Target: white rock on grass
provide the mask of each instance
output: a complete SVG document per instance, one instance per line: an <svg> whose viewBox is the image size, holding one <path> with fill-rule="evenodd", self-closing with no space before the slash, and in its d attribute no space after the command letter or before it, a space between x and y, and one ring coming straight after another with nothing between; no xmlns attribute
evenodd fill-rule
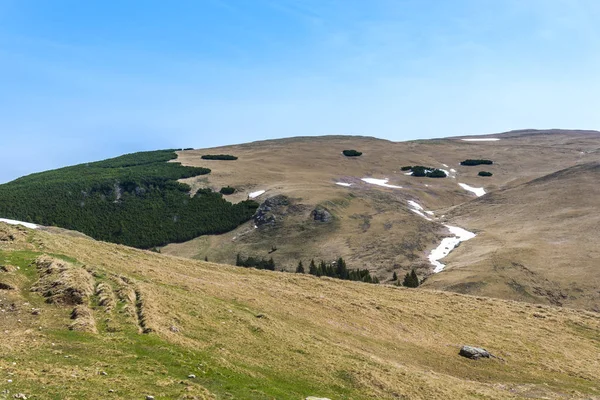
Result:
<svg viewBox="0 0 600 400"><path fill-rule="evenodd" d="M459 183L459 187L460 186L464 189L473 193L478 197L480 197L486 194L486 193L483 187L479 188L473 187L468 185L464 183Z"/></svg>
<svg viewBox="0 0 600 400"><path fill-rule="evenodd" d="M349 187L353 185L350 183L340 182L336 182L336 185L344 186L345 187Z"/></svg>

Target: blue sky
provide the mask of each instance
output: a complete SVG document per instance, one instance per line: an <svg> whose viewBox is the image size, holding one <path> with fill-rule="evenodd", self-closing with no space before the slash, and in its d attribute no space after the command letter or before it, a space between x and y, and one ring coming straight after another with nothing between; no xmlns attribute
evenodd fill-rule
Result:
<svg viewBox="0 0 600 400"><path fill-rule="evenodd" d="M144 150L177 147L206 147L297 135L360 134L396 140L488 133L523 128L600 128L600 2L596 0L203 0L188 1L122 0L0 0L0 183L28 173Z"/></svg>

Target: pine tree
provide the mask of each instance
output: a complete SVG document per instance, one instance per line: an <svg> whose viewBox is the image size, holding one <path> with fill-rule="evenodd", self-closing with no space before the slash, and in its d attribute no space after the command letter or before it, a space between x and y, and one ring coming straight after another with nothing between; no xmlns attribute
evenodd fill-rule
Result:
<svg viewBox="0 0 600 400"><path fill-rule="evenodd" d="M302 261L299 261L298 265L296 269L296 273L300 273L304 274L305 272Z"/></svg>
<svg viewBox="0 0 600 400"><path fill-rule="evenodd" d="M326 272L327 268L326 264L322 259L318 267L317 268L317 275L318 277L323 276Z"/></svg>
<svg viewBox="0 0 600 400"><path fill-rule="evenodd" d="M336 272L336 277L340 279L348 279L348 273L346 264L342 257L340 257L337 261L336 265L336 269L335 274Z"/></svg>
<svg viewBox="0 0 600 400"><path fill-rule="evenodd" d="M419 283L419 279L414 269L412 269L411 274L411 279L415 288L419 286L420 282Z"/></svg>
<svg viewBox="0 0 600 400"><path fill-rule="evenodd" d="M208 262L208 258L206 255L204 261Z"/></svg>
<svg viewBox="0 0 600 400"><path fill-rule="evenodd" d="M406 274L404 279L403 286L408 287L415 288L419 286L419 280L414 269L412 269L411 273Z"/></svg>
<svg viewBox="0 0 600 400"><path fill-rule="evenodd" d="M239 266L243 266L242 263L241 256L239 252L236 257L236 264L234 265Z"/></svg>
<svg viewBox="0 0 600 400"><path fill-rule="evenodd" d="M273 259L272 257L268 260L267 264L266 269L273 271L275 271L275 264Z"/></svg>
<svg viewBox="0 0 600 400"><path fill-rule="evenodd" d="M311 261L309 267L309 274L313 275L317 275L317 268L315 264L314 259L311 259Z"/></svg>
<svg viewBox="0 0 600 400"><path fill-rule="evenodd" d="M397 281L398 279L397 273L395 272L393 272L392 281Z"/></svg>

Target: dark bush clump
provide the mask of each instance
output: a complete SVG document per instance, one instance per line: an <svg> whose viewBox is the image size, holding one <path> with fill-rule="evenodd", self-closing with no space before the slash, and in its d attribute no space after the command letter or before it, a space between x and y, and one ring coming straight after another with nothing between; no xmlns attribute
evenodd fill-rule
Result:
<svg viewBox="0 0 600 400"><path fill-rule="evenodd" d="M318 265L312 259L309 266L309 274L317 276L325 276L338 279L356 281L361 281L367 283L379 283L379 279L375 276L371 276L368 269L348 269L346 263L340 256L337 261L330 263L326 263L325 261L321 261Z"/></svg>
<svg viewBox="0 0 600 400"><path fill-rule="evenodd" d="M405 171L409 170L412 171L412 176L419 177L441 178L445 178L447 176L445 172L439 169L424 166L416 165L418 166L402 167L401 170Z"/></svg>
<svg viewBox="0 0 600 400"><path fill-rule="evenodd" d="M488 177L494 175L490 172L486 171L481 171L477 174L480 176L484 177Z"/></svg>
<svg viewBox="0 0 600 400"><path fill-rule="evenodd" d="M343 150L343 154L348 157L355 157L363 155L361 154L363 153L356 150Z"/></svg>
<svg viewBox="0 0 600 400"><path fill-rule="evenodd" d="M234 193L235 192L235 188L227 186L228 187L223 187L220 189L220 193L224 195L230 195Z"/></svg>
<svg viewBox="0 0 600 400"><path fill-rule="evenodd" d="M443 171L439 169L436 169L426 175L427 177L434 178L443 178L447 177L446 173Z"/></svg>
<svg viewBox="0 0 600 400"><path fill-rule="evenodd" d="M259 259L251 256L245 259L238 253L236 257L236 266L239 266L249 268L264 269L274 271L276 267L272 256L268 261L263 258Z"/></svg>
<svg viewBox="0 0 600 400"><path fill-rule="evenodd" d="M411 273L407 273L404 278L402 285L406 287L415 288L419 286L420 284L418 277L414 269L412 269Z"/></svg>
<svg viewBox="0 0 600 400"><path fill-rule="evenodd" d="M489 165L493 164L493 160L483 159L467 159L463 161L460 164L464 166L470 166L485 165Z"/></svg>
<svg viewBox="0 0 600 400"><path fill-rule="evenodd" d="M236 160L239 158L237 157L232 155L228 155L220 154L218 155L202 155L201 158L207 160Z"/></svg>

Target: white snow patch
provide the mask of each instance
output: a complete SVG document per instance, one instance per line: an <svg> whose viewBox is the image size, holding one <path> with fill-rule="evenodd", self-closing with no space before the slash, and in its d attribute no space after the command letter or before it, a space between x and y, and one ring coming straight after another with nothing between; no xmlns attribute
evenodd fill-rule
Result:
<svg viewBox="0 0 600 400"><path fill-rule="evenodd" d="M350 183L340 182L336 182L336 185L344 186L345 187L349 187L353 185Z"/></svg>
<svg viewBox="0 0 600 400"><path fill-rule="evenodd" d="M385 178L386 179L366 178L362 178L361 180L367 183L368 183L389 188L402 188L401 186L397 186L388 184L389 179Z"/></svg>
<svg viewBox="0 0 600 400"><path fill-rule="evenodd" d="M457 171L454 169L450 169L450 172L456 173Z"/></svg>
<svg viewBox="0 0 600 400"><path fill-rule="evenodd" d="M433 220L423 213L423 211L429 215L433 215L433 212L429 211L425 211L423 207L415 201L409 200L408 203L411 208L411 211L417 214L430 221Z"/></svg>
<svg viewBox="0 0 600 400"><path fill-rule="evenodd" d="M0 222L2 222L13 225L21 225L31 229L37 229L38 227L38 225L31 223L20 221L10 219L0 218Z"/></svg>
<svg viewBox="0 0 600 400"><path fill-rule="evenodd" d="M258 191L252 192L247 196L252 199L257 197L265 193L265 190L260 190Z"/></svg>
<svg viewBox="0 0 600 400"><path fill-rule="evenodd" d="M410 172L405 173L403 174L409 176L413 175L413 173L412 171Z"/></svg>
<svg viewBox="0 0 600 400"><path fill-rule="evenodd" d="M442 163L442 166L446 168L450 167L446 164Z"/></svg>
<svg viewBox="0 0 600 400"><path fill-rule="evenodd" d="M485 195L486 193L484 189L485 188L478 188L472 187L468 185L463 183L459 183L460 186L464 189L468 191L472 192L478 197Z"/></svg>
<svg viewBox="0 0 600 400"><path fill-rule="evenodd" d="M408 201L409 205L418 210L424 210L422 206L416 202L411 200Z"/></svg>
<svg viewBox="0 0 600 400"><path fill-rule="evenodd" d="M445 176L449 176L451 175L449 171L444 169L439 169L442 171L447 175Z"/></svg>
<svg viewBox="0 0 600 400"><path fill-rule="evenodd" d="M411 211L417 214L430 221L431 221L431 218L427 217L424 213L419 210L415 209L411 209Z"/></svg>
<svg viewBox="0 0 600 400"><path fill-rule="evenodd" d="M490 141L498 141L501 139L499 138L468 138L466 139L462 139L460 140L467 141L479 142Z"/></svg>
<svg viewBox="0 0 600 400"><path fill-rule="evenodd" d="M428 258L431 264L435 266L434 273L439 273L445 268L445 264L443 264L439 261L448 255L460 242L469 240L476 236L475 234L458 227L445 225L455 237L450 237L444 238L440 244L436 249L432 250Z"/></svg>

